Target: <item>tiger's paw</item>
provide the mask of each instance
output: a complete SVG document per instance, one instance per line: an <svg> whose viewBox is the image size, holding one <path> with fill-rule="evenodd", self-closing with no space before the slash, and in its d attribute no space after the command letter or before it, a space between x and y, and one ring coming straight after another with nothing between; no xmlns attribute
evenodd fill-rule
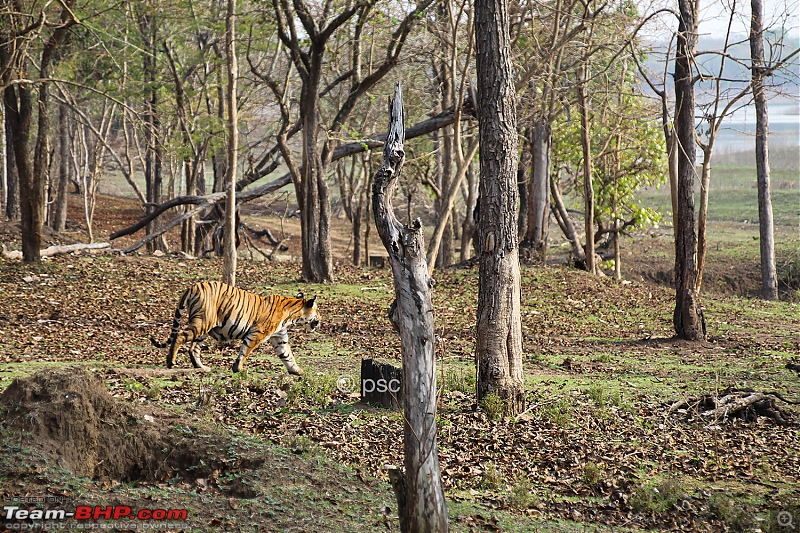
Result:
<svg viewBox="0 0 800 533"><path fill-rule="evenodd" d="M297 367L296 367L293 369L288 370L289 374L292 375L298 375L298 376L303 374L303 370L301 368Z"/></svg>

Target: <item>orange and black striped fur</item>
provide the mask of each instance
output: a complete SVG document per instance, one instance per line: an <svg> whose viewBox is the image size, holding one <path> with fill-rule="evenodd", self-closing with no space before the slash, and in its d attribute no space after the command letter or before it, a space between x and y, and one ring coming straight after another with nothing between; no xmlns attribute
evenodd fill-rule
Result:
<svg viewBox="0 0 800 533"><path fill-rule="evenodd" d="M273 295L264 297L215 281L197 283L184 292L176 309L169 339L163 345L151 337L151 342L160 349L169 346L166 366L172 368L178 349L186 342L190 345L190 359L195 368L207 369L199 358L199 342L208 335L217 340L231 340L238 339L244 341L232 368L234 372L240 372L245 359L267 338L290 374L301 374L302 370L296 364L288 340L287 327L293 324L305 324L307 331L313 331L319 323L319 316L315 297L306 300L300 293L296 298ZM179 327L184 308L188 315L188 324L183 330Z"/></svg>

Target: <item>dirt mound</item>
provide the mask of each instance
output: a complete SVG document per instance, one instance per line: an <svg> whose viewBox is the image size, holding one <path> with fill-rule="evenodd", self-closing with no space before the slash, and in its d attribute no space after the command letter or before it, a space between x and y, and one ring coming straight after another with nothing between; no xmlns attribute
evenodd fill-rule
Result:
<svg viewBox="0 0 800 533"><path fill-rule="evenodd" d="M80 366L44 371L24 379L16 379L0 396L0 425L6 434L19 434L25 445L39 450L44 459L78 475L96 479L114 479L122 481L154 481L176 476L205 477L215 470L222 471L234 466L223 460L225 455L213 453L217 449L225 449L220 437L211 435L200 438L177 417L166 412L145 411L137 406L123 403L113 398L100 378Z"/></svg>

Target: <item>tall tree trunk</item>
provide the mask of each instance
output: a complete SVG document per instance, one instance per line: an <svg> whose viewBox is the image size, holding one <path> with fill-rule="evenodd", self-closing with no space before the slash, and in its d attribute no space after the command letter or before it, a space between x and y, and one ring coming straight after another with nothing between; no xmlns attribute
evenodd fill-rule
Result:
<svg viewBox="0 0 800 533"><path fill-rule="evenodd" d="M614 277L617 281L621 279L621 264L620 241L620 234L618 204L618 191L619 193L618 183L621 173L621 151L622 147L621 142L622 138L622 134L618 133L616 137L616 148L614 154L615 169L614 174L612 201L612 228L614 241L613 246L614 258L615 266ZM622 95L620 95L620 104L622 99Z"/></svg>
<svg viewBox="0 0 800 533"><path fill-rule="evenodd" d="M579 68L578 81L578 100L580 112L581 128L581 139L583 158L584 209L585 258L586 271L596 274L599 266L595 264L594 228L594 191L592 179L593 172L590 139L589 113L586 92L587 74L588 67L584 61Z"/></svg>
<svg viewBox="0 0 800 533"><path fill-rule="evenodd" d="M708 143L702 148L703 156L703 160L701 166L700 189L700 204L698 209L697 232L697 274L695 284L695 290L696 294L700 294L703 279L703 275L707 252L707 226L711 171L711 161L713 150L713 143L714 139L713 134L709 136Z"/></svg>
<svg viewBox="0 0 800 533"><path fill-rule="evenodd" d="M678 196L678 146L677 137L674 131L672 123L664 125L666 143L671 203L672 209L673 231L673 238L677 240L678 216L677 200Z"/></svg>
<svg viewBox="0 0 800 533"><path fill-rule="evenodd" d="M436 374L433 308L430 293L431 280L429 276L420 221L416 219L411 225L405 226L399 222L394 213L391 200L404 159L404 111L398 82L391 108L390 133L384 148L384 163L374 177L372 201L376 227L388 253L393 275L396 299L390 307L389 317L401 340L402 366L402 381L404 404L404 461L405 471L402 476L391 473L391 481L398 499L401 529L405 533L442 533L448 531L447 514L436 440Z"/></svg>
<svg viewBox="0 0 800 533"><path fill-rule="evenodd" d="M319 90L323 63L324 43L312 47L309 70L304 80L301 97L302 119L303 126L301 183L302 195L298 195L298 201L301 210L302 274L306 281L318 283L333 281L333 266L330 239L330 225L331 211L329 197L329 189L321 156L319 141Z"/></svg>
<svg viewBox="0 0 800 533"><path fill-rule="evenodd" d="M532 126L531 159L531 178L528 199L528 219L525 240L531 248L536 262L545 262L546 256L549 213L549 201L551 129L550 123L543 117L538 117Z"/></svg>
<svg viewBox="0 0 800 533"><path fill-rule="evenodd" d="M698 9L697 0L679 0L680 13L674 74L676 104L675 119L675 131L677 136L678 164L677 187L677 222L675 246L676 251L675 268L676 301L673 319L676 336L690 340L704 340L705 328L696 290L697 270L697 242L693 188L696 177L695 164L696 151L694 118L695 104L692 66L694 60L698 36Z"/></svg>
<svg viewBox="0 0 800 533"><path fill-rule="evenodd" d="M479 402L492 392L504 401L506 413L512 415L524 410L524 396L520 307L520 282L519 249L516 214L518 196L516 179L518 143L514 78L512 69L507 0L478 0L475 5L475 27L480 145L479 256L479 295L477 317L477 393Z"/></svg>
<svg viewBox="0 0 800 533"><path fill-rule="evenodd" d="M236 209L236 174L238 158L238 119L237 96L238 65L235 46L236 0L227 0L226 29L225 38L227 65L227 96L228 119L227 123L228 131L228 159L226 183L227 194L225 207L223 273L223 282L232 286L236 284L236 268L237 264L236 239L237 224Z"/></svg>
<svg viewBox="0 0 800 533"><path fill-rule="evenodd" d="M469 162L466 172L466 189L467 187L465 216L462 224L461 235L461 240L460 261L463 262L470 259L473 245L474 237L477 228L474 216L475 209L477 205L478 197L478 183L474 169L474 164Z"/></svg>
<svg viewBox="0 0 800 533"><path fill-rule="evenodd" d="M12 128L12 120L10 116L10 110L4 105L5 112L4 115L3 127L5 132L5 165L6 163L5 217L10 220L20 220L19 180L19 176L17 168L14 144L14 132Z"/></svg>
<svg viewBox="0 0 800 533"><path fill-rule="evenodd" d="M67 186L69 182L71 165L69 163L70 156L69 123L69 108L64 104L59 105L59 158L58 175L56 197L54 207L54 213L52 226L55 231L60 232L65 230L67 217Z"/></svg>
<svg viewBox="0 0 800 533"><path fill-rule="evenodd" d="M7 200L8 178L7 136L6 134L5 107L4 101L0 100L0 128L0 218L5 214Z"/></svg>
<svg viewBox="0 0 800 533"><path fill-rule="evenodd" d="M143 70L146 87L145 94L145 115L144 119L145 129L145 177L147 205L147 213L152 212L153 207L161 202L163 148L161 143L160 120L158 109L158 72L157 68L158 46L158 22L155 15L145 14L140 17L139 23L144 43ZM164 237L147 242L147 248L149 252L165 248ZM157 233L157 223L154 221L147 225L146 234Z"/></svg>
<svg viewBox="0 0 800 533"><path fill-rule="evenodd" d="M33 107L32 84L16 84L6 88L4 92L7 119L11 134L9 138L13 147L19 187L23 261L34 262L40 259L39 252L41 248L43 215L42 211L44 194L42 182L36 180L30 147Z"/></svg>
<svg viewBox="0 0 800 533"><path fill-rule="evenodd" d="M756 110L756 135L755 139L760 241L760 255L763 299L778 300L778 290L774 243L774 231L771 198L770 174L768 144L769 131L768 126L768 106L765 92L763 71L765 64L763 38L763 9L762 0L751 0L751 18L750 41L752 68L752 82L754 99Z"/></svg>

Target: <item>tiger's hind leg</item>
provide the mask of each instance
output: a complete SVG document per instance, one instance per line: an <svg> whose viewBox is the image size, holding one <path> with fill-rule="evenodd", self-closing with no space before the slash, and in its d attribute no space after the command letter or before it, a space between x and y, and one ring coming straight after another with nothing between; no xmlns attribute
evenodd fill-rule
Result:
<svg viewBox="0 0 800 533"><path fill-rule="evenodd" d="M287 329L285 328L272 335L269 340L278 357L284 364L289 374L295 375L299 375L303 373L302 369L295 362L289 342Z"/></svg>
<svg viewBox="0 0 800 533"><path fill-rule="evenodd" d="M201 344L199 339L194 342L191 345L189 354L191 362L194 367L209 372L210 368L202 364L200 357Z"/></svg>
<svg viewBox="0 0 800 533"><path fill-rule="evenodd" d="M176 356L181 346L186 343L190 343L190 357L195 368L202 368L195 363L199 361L193 352L195 341L206 333L203 328L203 324L204 320L200 317L195 317L190 320L188 325L176 335L174 340L168 352L166 364L167 368L172 368Z"/></svg>

